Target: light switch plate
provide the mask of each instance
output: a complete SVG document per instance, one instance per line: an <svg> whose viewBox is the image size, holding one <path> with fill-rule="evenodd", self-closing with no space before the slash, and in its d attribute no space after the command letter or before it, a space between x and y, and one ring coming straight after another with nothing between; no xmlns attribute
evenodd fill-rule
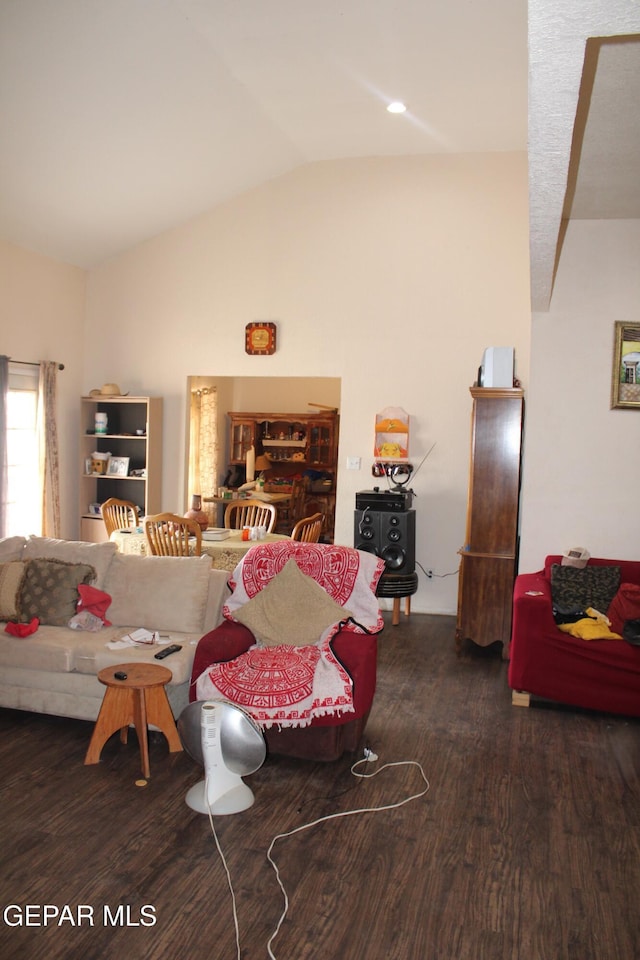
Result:
<svg viewBox="0 0 640 960"><path fill-rule="evenodd" d="M347 458L347 470L361 470L361 457L351 456Z"/></svg>

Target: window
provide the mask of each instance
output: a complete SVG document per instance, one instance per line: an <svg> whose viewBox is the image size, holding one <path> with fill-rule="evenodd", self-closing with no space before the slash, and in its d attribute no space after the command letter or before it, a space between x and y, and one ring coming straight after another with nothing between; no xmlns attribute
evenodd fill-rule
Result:
<svg viewBox="0 0 640 960"><path fill-rule="evenodd" d="M40 502L41 496L41 487L39 479L39 454L37 420L39 367L31 364L19 364L9 362L9 387L7 399L7 454L8 464L7 513L6 536L35 534L40 535L42 531Z"/></svg>

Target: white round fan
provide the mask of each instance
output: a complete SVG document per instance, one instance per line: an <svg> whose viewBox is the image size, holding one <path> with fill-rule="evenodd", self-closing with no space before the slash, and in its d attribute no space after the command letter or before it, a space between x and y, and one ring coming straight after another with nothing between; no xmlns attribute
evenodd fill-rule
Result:
<svg viewBox="0 0 640 960"><path fill-rule="evenodd" d="M241 778L257 771L266 758L266 743L262 731L256 722L238 706L226 701L194 701L182 711L177 724L179 734L185 750L197 762L203 764L206 777L190 789L185 798L187 805L198 813L222 815L237 813L247 809L254 803L254 794Z"/></svg>

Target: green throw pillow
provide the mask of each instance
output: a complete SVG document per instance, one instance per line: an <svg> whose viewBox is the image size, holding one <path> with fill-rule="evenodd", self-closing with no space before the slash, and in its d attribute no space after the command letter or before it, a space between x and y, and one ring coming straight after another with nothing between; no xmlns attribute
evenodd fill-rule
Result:
<svg viewBox="0 0 640 960"><path fill-rule="evenodd" d="M75 614L79 597L78 585L92 582L96 576L95 568L87 564L66 562L61 560L36 558L25 562L25 571L18 602L20 618L23 622L28 622L36 616L42 624L65 627Z"/></svg>

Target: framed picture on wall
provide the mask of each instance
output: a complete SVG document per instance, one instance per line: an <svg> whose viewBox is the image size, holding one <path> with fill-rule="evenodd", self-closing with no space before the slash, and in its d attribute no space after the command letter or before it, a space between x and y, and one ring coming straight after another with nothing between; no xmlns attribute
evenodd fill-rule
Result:
<svg viewBox="0 0 640 960"><path fill-rule="evenodd" d="M640 324L630 324L619 320L615 324L611 403L611 408L633 408L640 409Z"/></svg>
<svg viewBox="0 0 640 960"><path fill-rule="evenodd" d="M130 457L117 457L111 456L108 462L107 471L107 476L127 477L128 475L129 463Z"/></svg>

